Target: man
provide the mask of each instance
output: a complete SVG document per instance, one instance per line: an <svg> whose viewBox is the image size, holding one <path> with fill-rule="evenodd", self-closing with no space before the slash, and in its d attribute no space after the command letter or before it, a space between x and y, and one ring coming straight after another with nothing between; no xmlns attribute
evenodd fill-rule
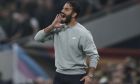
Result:
<svg viewBox="0 0 140 84"><path fill-rule="evenodd" d="M77 18L80 12L78 4L76 1L67 1L61 11L61 13L57 15L55 19L50 26L47 27L42 30L39 31L34 38L35 40L43 42L44 41L54 39L55 57L56 75L54 79L54 84L92 84L92 82L94 75L95 69L97 65L99 57L96 47L93 40L92 36L88 30L79 23L77 22ZM87 72L86 72L85 68L87 67L86 62L85 62L87 57L89 57L89 68Z"/></svg>

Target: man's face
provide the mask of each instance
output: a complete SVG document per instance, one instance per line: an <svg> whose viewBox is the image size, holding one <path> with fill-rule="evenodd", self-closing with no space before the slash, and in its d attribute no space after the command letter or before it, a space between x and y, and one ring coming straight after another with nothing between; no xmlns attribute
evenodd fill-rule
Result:
<svg viewBox="0 0 140 84"><path fill-rule="evenodd" d="M69 5L71 4L66 3L61 11L62 20L61 23L69 24L72 18L73 10L73 8Z"/></svg>

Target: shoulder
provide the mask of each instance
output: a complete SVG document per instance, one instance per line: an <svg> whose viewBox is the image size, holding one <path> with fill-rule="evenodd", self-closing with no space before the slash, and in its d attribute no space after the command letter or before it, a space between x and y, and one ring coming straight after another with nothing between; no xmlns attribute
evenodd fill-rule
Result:
<svg viewBox="0 0 140 84"><path fill-rule="evenodd" d="M79 23L77 25L77 29L80 35L86 37L92 37L92 36L91 32L84 27L84 26Z"/></svg>
<svg viewBox="0 0 140 84"><path fill-rule="evenodd" d="M84 26L79 23L77 23L76 28L78 32L83 33L89 33L89 29L88 31Z"/></svg>

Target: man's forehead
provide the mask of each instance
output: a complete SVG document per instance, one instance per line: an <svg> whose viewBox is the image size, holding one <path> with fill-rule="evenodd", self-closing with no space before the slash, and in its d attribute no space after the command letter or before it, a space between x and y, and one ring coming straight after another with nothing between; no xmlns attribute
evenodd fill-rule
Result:
<svg viewBox="0 0 140 84"><path fill-rule="evenodd" d="M63 7L64 8L72 8L70 4L66 3Z"/></svg>

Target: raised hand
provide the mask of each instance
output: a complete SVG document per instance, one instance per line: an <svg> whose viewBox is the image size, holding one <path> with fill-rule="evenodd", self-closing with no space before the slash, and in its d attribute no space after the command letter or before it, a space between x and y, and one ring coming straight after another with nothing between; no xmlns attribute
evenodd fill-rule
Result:
<svg viewBox="0 0 140 84"><path fill-rule="evenodd" d="M44 31L47 33L51 31L55 28L60 28L62 26L61 23L62 16L59 14L57 14L54 20L51 25L47 26L49 27L44 28Z"/></svg>
<svg viewBox="0 0 140 84"><path fill-rule="evenodd" d="M61 23L62 16L59 14L58 13L51 25L55 28L60 28L62 26Z"/></svg>

